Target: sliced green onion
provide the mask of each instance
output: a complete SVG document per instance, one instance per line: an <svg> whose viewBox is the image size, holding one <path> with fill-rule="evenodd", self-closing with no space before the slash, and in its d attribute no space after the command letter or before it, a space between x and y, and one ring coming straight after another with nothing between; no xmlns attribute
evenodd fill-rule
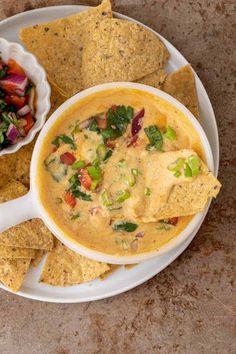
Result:
<svg viewBox="0 0 236 354"><path fill-rule="evenodd" d="M96 150L97 156L100 161L103 161L105 158L107 152L107 148L105 144L100 144L97 148Z"/></svg>
<svg viewBox="0 0 236 354"><path fill-rule="evenodd" d="M120 167L124 167L126 163L125 160L126 159L121 159L120 161L119 159L118 166Z"/></svg>
<svg viewBox="0 0 236 354"><path fill-rule="evenodd" d="M190 167L188 163L185 163L184 168L184 176L187 177L192 177L192 172Z"/></svg>
<svg viewBox="0 0 236 354"><path fill-rule="evenodd" d="M183 158L181 158L177 159L174 163L172 163L168 166L168 170L172 172L176 172L180 170L183 166L185 161Z"/></svg>
<svg viewBox="0 0 236 354"><path fill-rule="evenodd" d="M89 174L92 179L97 181L101 180L101 172L99 166L90 166L86 168L88 169L87 170Z"/></svg>
<svg viewBox="0 0 236 354"><path fill-rule="evenodd" d="M107 191L105 190L104 190L101 195L102 202L104 206L108 207L112 205L112 201L110 199Z"/></svg>
<svg viewBox="0 0 236 354"><path fill-rule="evenodd" d="M94 191L99 183L99 180L93 180L91 184L91 190Z"/></svg>
<svg viewBox="0 0 236 354"><path fill-rule="evenodd" d="M80 169L84 167L85 167L86 163L84 162L86 161L80 160L77 161L72 164L72 169L75 170Z"/></svg>
<svg viewBox="0 0 236 354"><path fill-rule="evenodd" d="M175 178L176 176L177 178L181 176L181 172L180 171L176 171L174 174Z"/></svg>
<svg viewBox="0 0 236 354"><path fill-rule="evenodd" d="M175 140L176 138L176 131L172 128L169 126L168 125L166 132L163 134L166 139L171 140Z"/></svg>
<svg viewBox="0 0 236 354"><path fill-rule="evenodd" d="M198 156L193 155L188 158L188 163L190 170L191 168L192 176L197 176L199 174L200 170L200 161L198 157Z"/></svg>
<svg viewBox="0 0 236 354"><path fill-rule="evenodd" d="M136 176L141 175L141 174L140 170L133 168L132 167L131 171L134 176Z"/></svg>
<svg viewBox="0 0 236 354"><path fill-rule="evenodd" d="M130 192L127 190L122 190L124 191L120 191L119 196L116 200L116 202L121 203L122 203L127 199L130 197Z"/></svg>
<svg viewBox="0 0 236 354"><path fill-rule="evenodd" d="M150 196L151 195L151 191L149 187L145 187L144 192L146 196Z"/></svg>
<svg viewBox="0 0 236 354"><path fill-rule="evenodd" d="M130 178L126 176L125 175L124 179L127 184L131 187L133 187L136 183L136 178L135 177L131 178Z"/></svg>

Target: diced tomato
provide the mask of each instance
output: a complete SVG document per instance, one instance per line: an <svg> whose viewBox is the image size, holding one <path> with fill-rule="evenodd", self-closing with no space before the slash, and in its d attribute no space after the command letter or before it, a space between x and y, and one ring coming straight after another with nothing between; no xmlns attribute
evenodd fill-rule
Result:
<svg viewBox="0 0 236 354"><path fill-rule="evenodd" d="M18 109L22 108L23 106L27 104L28 100L28 96L20 96L22 97L15 95L6 95L4 99L5 101L8 105L12 105L16 107Z"/></svg>
<svg viewBox="0 0 236 354"><path fill-rule="evenodd" d="M99 117L96 119L98 127L98 128L103 130L107 128L107 119L106 115Z"/></svg>
<svg viewBox="0 0 236 354"><path fill-rule="evenodd" d="M34 124L34 120L32 115L30 114L32 113L29 113L25 115L24 118L26 120L26 124L23 128L26 134L28 133L31 128L32 128Z"/></svg>
<svg viewBox="0 0 236 354"><path fill-rule="evenodd" d="M72 208L74 208L76 204L76 200L74 196L73 196L71 192L66 192L65 196L64 197L64 201Z"/></svg>
<svg viewBox="0 0 236 354"><path fill-rule="evenodd" d="M175 217L168 219L168 224L170 224L174 226L176 226L178 222L178 217Z"/></svg>
<svg viewBox="0 0 236 354"><path fill-rule="evenodd" d="M62 162L67 165L71 165L75 162L76 158L75 157L72 153L68 152L63 153L60 157L61 162Z"/></svg>
<svg viewBox="0 0 236 354"><path fill-rule="evenodd" d="M86 190L90 190L92 182L92 180L87 170L83 168L79 170L79 180L81 184Z"/></svg>
<svg viewBox="0 0 236 354"><path fill-rule="evenodd" d="M7 73L10 74L17 74L21 75L26 76L25 72L24 71L21 67L14 59L10 58L8 61L7 65L8 67Z"/></svg>

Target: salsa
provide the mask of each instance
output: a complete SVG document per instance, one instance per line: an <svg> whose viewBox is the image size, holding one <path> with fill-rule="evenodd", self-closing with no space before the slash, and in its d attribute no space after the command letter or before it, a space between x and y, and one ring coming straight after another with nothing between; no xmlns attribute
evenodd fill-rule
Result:
<svg viewBox="0 0 236 354"><path fill-rule="evenodd" d="M46 137L42 147L39 160L38 183L42 202L47 211L68 237L92 249L109 254L122 255L142 253L157 249L180 233L191 220L193 213L182 213L171 212L169 216L161 206L166 206L170 194L175 185L187 184L205 173L204 155L199 136L185 116L163 100L137 90L125 89L114 89L95 94L75 104L61 115Z"/></svg>
<svg viewBox="0 0 236 354"><path fill-rule="evenodd" d="M35 110L35 88L33 84L29 79L20 65L15 60L10 58L6 64L0 59L0 150L4 149L11 145L15 144L26 136L35 123L35 116L34 118Z"/></svg>

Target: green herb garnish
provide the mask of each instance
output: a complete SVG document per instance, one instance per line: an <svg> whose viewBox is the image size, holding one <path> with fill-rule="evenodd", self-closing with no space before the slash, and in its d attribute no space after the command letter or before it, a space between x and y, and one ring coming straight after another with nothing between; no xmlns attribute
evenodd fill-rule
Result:
<svg viewBox="0 0 236 354"><path fill-rule="evenodd" d="M72 192L73 196L76 198L78 198L85 201L92 201L91 195L87 194L83 192L78 189L73 191Z"/></svg>
<svg viewBox="0 0 236 354"><path fill-rule="evenodd" d="M162 149L163 142L163 138L161 133L159 129L156 125L152 125L145 128L144 127L145 134L146 134L148 138L150 143L147 147L148 151L149 150L153 149L161 151Z"/></svg>
<svg viewBox="0 0 236 354"><path fill-rule="evenodd" d="M77 160L79 161L75 161L72 165L73 166L71 166L73 170L77 170L82 168L85 167L86 164L85 161L81 160Z"/></svg>
<svg viewBox="0 0 236 354"><path fill-rule="evenodd" d="M200 170L200 161L198 157L199 156L193 155L191 155L188 159L188 163L190 170L191 168L192 176L197 176L199 174Z"/></svg>
<svg viewBox="0 0 236 354"><path fill-rule="evenodd" d="M0 72L0 79L4 78L7 74L6 70L5 69L1 69Z"/></svg>
<svg viewBox="0 0 236 354"><path fill-rule="evenodd" d="M112 201L110 199L107 191L105 190L104 190L101 195L102 202L104 206L108 207L112 205Z"/></svg>
<svg viewBox="0 0 236 354"><path fill-rule="evenodd" d="M166 139L171 140L175 140L176 138L176 131L172 128L169 126L168 126L166 131L163 135Z"/></svg>
<svg viewBox="0 0 236 354"><path fill-rule="evenodd" d="M70 146L72 150L76 150L76 145L74 141L71 137L67 136L68 135L60 134L62 135L58 135L52 142L52 144L56 146L58 149L60 145L60 142L62 142L66 144L70 145Z"/></svg>
<svg viewBox="0 0 236 354"><path fill-rule="evenodd" d="M71 220L75 220L80 217L80 213L78 212L75 214L71 215L71 219L70 217Z"/></svg>
<svg viewBox="0 0 236 354"><path fill-rule="evenodd" d="M144 192L144 193L146 196L150 196L151 195L151 191L149 187L145 187Z"/></svg>
<svg viewBox="0 0 236 354"><path fill-rule="evenodd" d="M119 196L116 200L116 202L121 203L123 203L126 199L130 198L130 192L128 190L124 190L119 192Z"/></svg>
<svg viewBox="0 0 236 354"><path fill-rule="evenodd" d="M115 230L120 231L133 232L137 229L138 225L130 222L121 221L119 222L118 222L114 224L113 224L112 228Z"/></svg>

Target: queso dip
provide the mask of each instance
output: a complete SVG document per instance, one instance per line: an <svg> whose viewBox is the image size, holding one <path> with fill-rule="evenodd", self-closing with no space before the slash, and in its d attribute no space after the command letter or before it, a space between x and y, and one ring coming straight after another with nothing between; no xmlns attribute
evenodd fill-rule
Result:
<svg viewBox="0 0 236 354"><path fill-rule="evenodd" d="M168 197L174 185L190 180L200 173L200 161L205 159L198 134L183 113L161 98L139 90L118 88L99 92L77 102L64 112L48 132L41 149L37 177L41 202L52 219L69 238L88 248L111 255L129 255L149 252L159 248L178 235L192 219L191 215L174 215L168 218L159 218L157 208L168 201Z"/></svg>

